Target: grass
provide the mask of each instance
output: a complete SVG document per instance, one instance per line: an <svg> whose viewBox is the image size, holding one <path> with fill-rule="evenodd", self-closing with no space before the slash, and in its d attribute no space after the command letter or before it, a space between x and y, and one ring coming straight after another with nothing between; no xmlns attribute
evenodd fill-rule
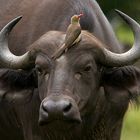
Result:
<svg viewBox="0 0 140 140"><path fill-rule="evenodd" d="M130 109L129 109L125 117L124 122L122 133L121 140L140 140L140 108L139 110L137 109L132 108Z"/></svg>

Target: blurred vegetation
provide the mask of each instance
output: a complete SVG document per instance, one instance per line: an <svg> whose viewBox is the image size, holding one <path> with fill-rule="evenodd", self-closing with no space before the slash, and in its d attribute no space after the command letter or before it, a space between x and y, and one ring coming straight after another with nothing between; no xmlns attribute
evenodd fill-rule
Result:
<svg viewBox="0 0 140 140"><path fill-rule="evenodd" d="M140 23L140 0L111 0L113 1L109 0L97 0L97 1L99 4L101 8L111 23L114 29L116 34L117 34L118 38L123 44L128 44L126 45L131 44L129 45L133 44L133 34L130 29L120 17L115 13L114 9L117 9L122 11L127 14L134 19Z"/></svg>
<svg viewBox="0 0 140 140"><path fill-rule="evenodd" d="M121 140L140 140L140 108L139 110L132 108L130 108L127 113L125 117L125 121L124 121L122 133Z"/></svg>
<svg viewBox="0 0 140 140"><path fill-rule="evenodd" d="M120 42L125 45L132 45L134 40L132 31L130 29L123 21L120 17L115 14L114 9L118 9L129 15L131 17L140 23L140 0L102 0L97 0L97 1L100 5L101 8L111 23ZM136 109L132 107L130 107L126 115L125 115L123 127L122 133L121 140L140 140L140 109Z"/></svg>
<svg viewBox="0 0 140 140"><path fill-rule="evenodd" d="M106 15L112 15L112 11L115 9L121 10L122 11L134 18L136 19L140 19L140 0L111 0L113 1L109 0L97 0L97 1L100 5L100 6L103 10Z"/></svg>
<svg viewBox="0 0 140 140"><path fill-rule="evenodd" d="M119 41L123 44L130 45L131 46L133 44L134 40L134 38L133 34L131 30L126 24L123 23L119 25L114 29Z"/></svg>

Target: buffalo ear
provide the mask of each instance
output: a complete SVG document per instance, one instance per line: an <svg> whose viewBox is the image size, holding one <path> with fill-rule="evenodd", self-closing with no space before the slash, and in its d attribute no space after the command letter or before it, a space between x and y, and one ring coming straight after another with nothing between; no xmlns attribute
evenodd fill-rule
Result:
<svg viewBox="0 0 140 140"><path fill-rule="evenodd" d="M35 78L34 73L33 71L28 72L21 70L2 69L0 69L0 70L0 102L3 101L9 102L12 103L16 103L20 104L22 103L26 103L30 101L32 97L34 88L36 87L36 82Z"/></svg>
<svg viewBox="0 0 140 140"><path fill-rule="evenodd" d="M140 70L137 68L133 66L126 66L122 67L114 68L109 68L104 71L103 77L102 81L103 81L102 85L103 85L107 99L114 103L118 104L118 105L120 104L125 106L126 105L131 101L136 102L134 103L139 103L140 91Z"/></svg>

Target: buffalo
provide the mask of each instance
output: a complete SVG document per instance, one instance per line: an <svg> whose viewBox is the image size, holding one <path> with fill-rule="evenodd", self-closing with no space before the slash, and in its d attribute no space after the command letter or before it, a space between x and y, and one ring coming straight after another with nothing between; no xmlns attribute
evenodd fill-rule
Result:
<svg viewBox="0 0 140 140"><path fill-rule="evenodd" d="M140 88L140 70L131 65L140 58L140 25L135 21L124 13L117 10L115 11L128 23L134 34L135 40L134 44L130 50L124 53L108 21L95 0L44 0L40 1L36 0L0 0L0 52L0 135L0 139L5 140L119 140L124 116L130 102L138 103L139 92ZM82 29L81 34L81 40L73 45L67 52L64 52L57 58L53 60L52 55L61 47L64 42L67 28L70 23L71 16L81 13L85 16L81 17L80 24Z"/></svg>

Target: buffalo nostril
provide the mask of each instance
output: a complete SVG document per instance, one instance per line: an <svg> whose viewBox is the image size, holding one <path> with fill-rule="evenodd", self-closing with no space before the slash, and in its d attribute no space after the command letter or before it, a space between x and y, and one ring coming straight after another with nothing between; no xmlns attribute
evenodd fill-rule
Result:
<svg viewBox="0 0 140 140"><path fill-rule="evenodd" d="M68 104L64 107L63 112L66 113L70 111L72 107L72 104L70 103Z"/></svg>

